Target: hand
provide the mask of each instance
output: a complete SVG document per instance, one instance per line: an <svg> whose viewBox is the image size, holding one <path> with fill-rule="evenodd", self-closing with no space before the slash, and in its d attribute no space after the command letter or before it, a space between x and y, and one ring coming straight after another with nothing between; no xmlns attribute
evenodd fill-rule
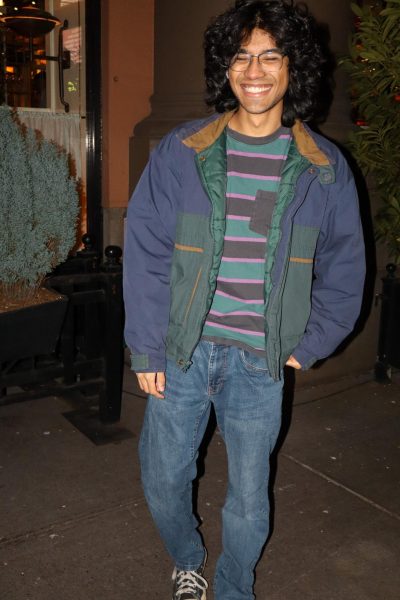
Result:
<svg viewBox="0 0 400 600"><path fill-rule="evenodd" d="M165 372L160 372L154 373L136 373L140 389L146 393L150 394L159 399L164 399L163 393L165 389Z"/></svg>
<svg viewBox="0 0 400 600"><path fill-rule="evenodd" d="M300 363L297 361L293 355L291 355L287 361L285 366L289 366L299 370L301 367Z"/></svg>

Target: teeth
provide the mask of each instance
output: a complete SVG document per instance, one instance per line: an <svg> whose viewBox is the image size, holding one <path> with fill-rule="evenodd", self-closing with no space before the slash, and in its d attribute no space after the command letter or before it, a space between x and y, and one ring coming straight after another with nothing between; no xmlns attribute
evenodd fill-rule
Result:
<svg viewBox="0 0 400 600"><path fill-rule="evenodd" d="M251 93L260 93L268 90L269 88L270 90L270 86L264 87L266 86L259 87L261 86L244 86L245 90Z"/></svg>

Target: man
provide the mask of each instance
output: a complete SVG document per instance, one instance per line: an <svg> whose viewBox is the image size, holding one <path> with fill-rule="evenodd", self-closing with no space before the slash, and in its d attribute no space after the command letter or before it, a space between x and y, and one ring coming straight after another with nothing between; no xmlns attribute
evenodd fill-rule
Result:
<svg viewBox="0 0 400 600"><path fill-rule="evenodd" d="M205 600L207 585L204 575L206 552L192 512L192 481L196 475L196 459L212 404L228 455L228 490L223 512L223 550L217 564L214 587L216 600L253 600L254 569L268 535L269 516L268 495L269 458L280 428L284 365L307 370L315 361L330 355L352 329L359 312L364 276L364 254L355 187L349 169L338 149L302 123L313 117L322 73L322 52L315 37L313 21L306 11L278 0L237 0L236 5L214 20L205 34L206 76L209 102L218 112L210 118L181 126L165 137L153 153L129 205L125 260L126 338L140 386L149 396L140 443L142 478L147 502L165 545L174 562L173 600Z"/></svg>

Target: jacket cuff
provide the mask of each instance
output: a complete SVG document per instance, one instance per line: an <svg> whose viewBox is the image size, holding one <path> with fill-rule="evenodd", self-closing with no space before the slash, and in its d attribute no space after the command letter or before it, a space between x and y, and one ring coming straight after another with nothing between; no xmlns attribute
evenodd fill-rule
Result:
<svg viewBox="0 0 400 600"><path fill-rule="evenodd" d="M148 369L149 363L148 359L148 355L131 354L131 369L135 371L139 371L140 372L143 368L144 370Z"/></svg>
<svg viewBox="0 0 400 600"><path fill-rule="evenodd" d="M136 372L140 373L143 372L165 372L166 365L164 360L159 357L153 357L146 354L137 354L131 353L131 369Z"/></svg>
<svg viewBox="0 0 400 600"><path fill-rule="evenodd" d="M292 352L292 356L298 361L301 366L301 370L304 371L308 370L319 358L314 355L299 347Z"/></svg>

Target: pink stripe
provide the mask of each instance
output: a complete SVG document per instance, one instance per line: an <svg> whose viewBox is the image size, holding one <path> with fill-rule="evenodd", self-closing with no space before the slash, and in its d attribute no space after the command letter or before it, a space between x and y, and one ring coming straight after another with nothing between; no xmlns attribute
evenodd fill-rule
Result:
<svg viewBox="0 0 400 600"><path fill-rule="evenodd" d="M267 242L265 237L260 238L246 237L230 236L226 236L225 235L224 240L228 241L249 242L263 243Z"/></svg>
<svg viewBox="0 0 400 600"><path fill-rule="evenodd" d="M285 160L287 159L287 155L282 155L266 154L258 153L244 152L233 150L228 150L227 153L229 155L233 155L254 158L252 157L259 158L277 160Z"/></svg>
<svg viewBox="0 0 400 600"><path fill-rule="evenodd" d="M206 325L211 326L209 327L214 327L225 330L233 331L244 334L249 334L251 335L264 337L266 335L262 332L256 332L248 330L217 324L209 321L206 321Z"/></svg>
<svg viewBox="0 0 400 600"><path fill-rule="evenodd" d="M280 135L278 139L289 139L291 138L291 134L284 134Z"/></svg>
<svg viewBox="0 0 400 600"><path fill-rule="evenodd" d="M241 298L233 296L219 290L216 290L216 295L217 295L231 299L242 303L245 304L264 305L264 300L262 299L255 299L245 300Z"/></svg>
<svg viewBox="0 0 400 600"><path fill-rule="evenodd" d="M253 311L232 311L227 313L223 313L218 311L212 310L211 309L208 313L217 316L248 316L259 317L264 318L264 315L258 313Z"/></svg>
<svg viewBox="0 0 400 600"><path fill-rule="evenodd" d="M245 283L264 284L264 280L262 279L246 279L232 278L228 278L217 276L217 281L225 282L230 283Z"/></svg>
<svg viewBox="0 0 400 600"><path fill-rule="evenodd" d="M228 193L227 192L226 197L231 198L248 200L253 201L255 201L255 196L254 196L243 194Z"/></svg>
<svg viewBox="0 0 400 600"><path fill-rule="evenodd" d="M229 214L228 215L227 213L226 218L230 220L246 221L250 221L250 217L245 216L241 216Z"/></svg>
<svg viewBox="0 0 400 600"><path fill-rule="evenodd" d="M241 178L252 179L262 180L269 181L280 181L281 178L278 176L264 176L252 174L248 174L234 171L228 171L227 175L229 176L233 176Z"/></svg>
<svg viewBox="0 0 400 600"><path fill-rule="evenodd" d="M261 258L233 258L223 257L221 262L240 263L261 263L265 262L265 259Z"/></svg>

